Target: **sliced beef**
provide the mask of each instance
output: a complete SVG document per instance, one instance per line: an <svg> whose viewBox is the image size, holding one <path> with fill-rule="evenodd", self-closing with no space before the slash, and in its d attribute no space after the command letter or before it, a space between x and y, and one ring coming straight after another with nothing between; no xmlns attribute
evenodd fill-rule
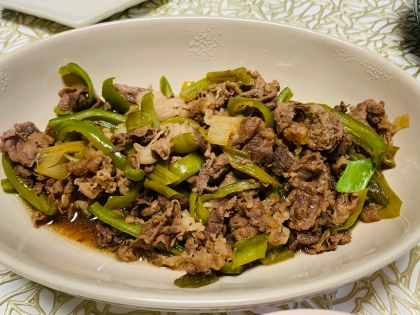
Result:
<svg viewBox="0 0 420 315"><path fill-rule="evenodd" d="M72 85L74 86L62 88L59 92L60 100L57 107L61 110L71 112L69 113L74 113L80 110L87 105L87 98L88 90L85 86L81 85Z"/></svg>
<svg viewBox="0 0 420 315"><path fill-rule="evenodd" d="M342 225L349 217L354 211L356 207L358 199L358 193L338 193L334 206L331 218L331 223L337 226Z"/></svg>
<svg viewBox="0 0 420 315"><path fill-rule="evenodd" d="M39 211L34 211L31 216L31 219L33 224L35 228L38 228L43 225L47 223L47 222L52 219L43 214Z"/></svg>
<svg viewBox="0 0 420 315"><path fill-rule="evenodd" d="M239 127L237 131L234 135L229 144L229 146L239 148L249 140L256 134L257 130L260 125L262 121L260 118L256 117L245 117L241 122Z"/></svg>
<svg viewBox="0 0 420 315"><path fill-rule="evenodd" d="M336 147L343 137L344 129L343 125L341 123L341 119L338 115L332 114L325 110L320 106L316 104L307 107L311 113L311 122L309 126L308 135L308 147L313 150L324 150L331 151L336 148Z"/></svg>
<svg viewBox="0 0 420 315"><path fill-rule="evenodd" d="M293 107L290 103L284 102L278 104L273 112L276 124L277 134L281 134L284 130L292 125L294 116L296 115L295 111Z"/></svg>
<svg viewBox="0 0 420 315"><path fill-rule="evenodd" d="M147 91L152 91L149 89L143 88L130 86L123 84L114 84L114 86L120 95L126 99L128 101L134 104L136 104L136 98L138 93L140 92Z"/></svg>
<svg viewBox="0 0 420 315"><path fill-rule="evenodd" d="M230 99L231 98L236 96L243 92L242 91L239 87L238 83L234 82L227 81L216 85L216 86L210 88L209 90L214 93L215 93L215 108L217 109L221 107L227 103Z"/></svg>
<svg viewBox="0 0 420 315"><path fill-rule="evenodd" d="M346 244L351 241L351 230L335 231L325 230L316 244L304 249L305 252L309 254L319 254L328 251L336 250L337 246Z"/></svg>
<svg viewBox="0 0 420 315"><path fill-rule="evenodd" d="M254 84L252 89L248 91L245 91L239 94L239 96L243 97L256 99L264 103L270 107L275 106L275 102L277 95L280 90L280 85L278 81L274 80L270 83L267 84L261 75L256 71L254 71L249 73L254 80Z"/></svg>
<svg viewBox="0 0 420 315"><path fill-rule="evenodd" d="M95 242L98 247L102 248L106 248L112 251L113 251L117 250L122 240L120 236L121 232L111 226L100 221L98 221L98 222L95 226L96 231L95 238Z"/></svg>
<svg viewBox="0 0 420 315"><path fill-rule="evenodd" d="M145 127L136 128L132 130L131 129L128 133L129 138L134 142L142 145L146 145L150 143L156 136L160 128L156 127L144 126Z"/></svg>
<svg viewBox="0 0 420 315"><path fill-rule="evenodd" d="M212 152L210 158L206 160L206 162L200 170L198 175L197 184L197 190L200 195L205 191L214 191L217 187L213 188L208 186L209 183L213 183L218 181L222 179L223 175L224 175L229 171L230 167L229 161L227 157L223 153L217 156Z"/></svg>
<svg viewBox="0 0 420 315"><path fill-rule="evenodd" d="M33 123L29 122L19 124L15 124L13 129L4 132L1 138L2 144L1 148L3 154L7 153L14 162L19 163L27 167L32 167L36 161L39 149L47 147L53 143L53 139L38 130Z"/></svg>
<svg viewBox="0 0 420 315"><path fill-rule="evenodd" d="M381 220L380 213L383 207L383 206L380 205L375 203L369 202L364 206L359 218L363 222L367 223L376 222L380 220Z"/></svg>
<svg viewBox="0 0 420 315"><path fill-rule="evenodd" d="M271 166L271 170L275 175L279 176L283 176L290 168L294 161L294 160L289 150L281 147L275 147L273 153L273 161Z"/></svg>
<svg viewBox="0 0 420 315"><path fill-rule="evenodd" d="M256 164L262 166L270 166L273 160L274 154L273 147L276 142L277 138L274 132L271 128L265 128L256 134L242 149L246 153L250 156L251 160Z"/></svg>

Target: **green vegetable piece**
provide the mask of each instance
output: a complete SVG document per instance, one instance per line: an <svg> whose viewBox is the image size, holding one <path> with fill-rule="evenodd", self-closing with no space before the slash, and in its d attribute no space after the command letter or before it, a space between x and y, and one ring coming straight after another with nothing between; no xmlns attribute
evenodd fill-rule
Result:
<svg viewBox="0 0 420 315"><path fill-rule="evenodd" d="M178 176L179 176L179 180L178 180L171 185L175 186L177 185L187 178L196 173L201 169L205 162L204 157L197 153L193 152L174 162L169 165L169 171L173 173Z"/></svg>
<svg viewBox="0 0 420 315"><path fill-rule="evenodd" d="M366 188L371 178L375 171L375 167L371 158L365 158L367 159L362 159L350 161L342 175L338 181L336 185L336 190L339 192L345 193L350 191L354 192L358 192Z"/></svg>
<svg viewBox="0 0 420 315"><path fill-rule="evenodd" d="M136 224L126 223L124 218L113 210L110 210L102 206L97 202L96 202L88 207L88 211L95 215L98 219L110 225L120 231L128 234L132 236L137 238L142 230L141 226Z"/></svg>
<svg viewBox="0 0 420 315"><path fill-rule="evenodd" d="M239 266L235 268L232 268L233 262L228 262L218 271L217 272L224 275L238 275L242 274L245 270L245 267L243 266Z"/></svg>
<svg viewBox="0 0 420 315"><path fill-rule="evenodd" d="M85 138L89 140L96 148L102 151L105 155L110 157L116 167L123 171L127 178L134 181L140 181L144 176L144 171L140 169L137 170L132 168L131 167L128 162L124 155L119 152L113 152L112 150L114 146L110 140L99 130L92 125L83 121L73 120L69 120L62 123L56 133L55 138L56 141L63 141L68 133L75 131L82 134Z"/></svg>
<svg viewBox="0 0 420 315"><path fill-rule="evenodd" d="M62 110L57 106L54 107L54 112L59 116L63 116L71 114L69 111Z"/></svg>
<svg viewBox="0 0 420 315"><path fill-rule="evenodd" d="M1 179L1 184L2 188L5 193L18 193L17 191L11 183L6 177L5 179Z"/></svg>
<svg viewBox="0 0 420 315"><path fill-rule="evenodd" d="M387 150L387 146L383 139L370 127L355 119L349 115L340 111L334 109L324 104L318 104L326 110L330 111L329 112L337 115L341 118L344 129L350 136L355 144L359 145L367 151L372 157L373 161L376 165L380 165L383 156Z"/></svg>
<svg viewBox="0 0 420 315"><path fill-rule="evenodd" d="M93 100L94 95L94 91L92 82L89 76L84 69L83 69L78 65L75 63L68 63L67 65L63 66L59 69L59 74L63 76L66 75L70 74L74 74L81 78L84 82L86 85L88 89L88 99L87 101L88 105L91 105Z"/></svg>
<svg viewBox="0 0 420 315"><path fill-rule="evenodd" d="M368 185L368 189L367 196L369 200L377 204L381 205L385 207L386 206L390 203L390 199L385 192L382 187L379 181L378 180L377 173L375 172L372 177Z"/></svg>
<svg viewBox="0 0 420 315"><path fill-rule="evenodd" d="M389 219L398 217L400 215L400 211L402 206L402 202L400 198L399 198L388 184L383 174L378 172L376 175L378 183L384 192L389 198L389 203L382 209L380 215L382 220L383 219Z"/></svg>
<svg viewBox="0 0 420 315"><path fill-rule="evenodd" d="M55 214L58 206L57 203L49 204L44 193L38 196L34 190L29 186L26 183L21 177L17 176L14 171L12 162L10 158L3 154L2 157L2 161L3 169L8 181L12 185L22 198L23 198L35 208L42 213L46 215L50 216Z"/></svg>
<svg viewBox="0 0 420 315"><path fill-rule="evenodd" d="M279 248L281 249L274 250L272 251L263 258L259 260L263 265L270 265L285 261L286 260L294 257L295 253L286 248Z"/></svg>
<svg viewBox="0 0 420 315"><path fill-rule="evenodd" d="M182 245L176 244L169 250L166 247L164 243L160 242L159 242L156 247L158 249L166 254L173 256L180 256L186 249Z"/></svg>
<svg viewBox="0 0 420 315"><path fill-rule="evenodd" d="M274 178L267 173L261 168L255 164L252 163L250 158L245 152L229 147L222 147L224 154L228 157L230 165L234 168L257 179L262 182L272 184L276 186L281 186L281 184Z"/></svg>
<svg viewBox="0 0 420 315"><path fill-rule="evenodd" d="M131 112L127 115L126 114L126 119L125 124L127 131L130 131L134 129L139 128L143 126L142 121L142 112L139 110Z"/></svg>
<svg viewBox="0 0 420 315"><path fill-rule="evenodd" d="M212 72L208 72L206 75L206 79L211 82L216 83L220 83L228 81L234 82L238 82L239 84L250 85L251 83L251 76L247 73L247 69L243 67L232 70L218 71Z"/></svg>
<svg viewBox="0 0 420 315"><path fill-rule="evenodd" d="M177 198L183 196L180 193L167 186L163 185L161 182L153 180L146 179L144 184L145 188L147 188L152 190L169 199L170 198Z"/></svg>
<svg viewBox="0 0 420 315"><path fill-rule="evenodd" d="M248 106L256 108L261 112L264 118L265 124L266 127L270 128L274 128L274 116L272 112L265 104L258 100L241 97L235 97L231 99L230 99L228 103L227 109L230 116L235 116L236 111L242 106Z"/></svg>
<svg viewBox="0 0 420 315"><path fill-rule="evenodd" d="M387 150L382 159L382 162L390 168L394 168L396 165L395 160L395 156L397 152L400 148L395 146L389 146L388 145Z"/></svg>
<svg viewBox="0 0 420 315"><path fill-rule="evenodd" d="M143 182L135 182L132 188L128 194L123 196L110 196L104 206L106 208L111 210L115 210L124 208L130 204L134 199L140 190L143 184Z"/></svg>
<svg viewBox="0 0 420 315"><path fill-rule="evenodd" d="M162 76L160 80L160 90L164 96L165 95L168 99L169 98L173 96L173 92L170 84L166 78L165 76Z"/></svg>
<svg viewBox="0 0 420 315"><path fill-rule="evenodd" d="M288 87L286 87L279 93L276 102L276 104L278 104L282 102L289 102L290 100L293 96L293 94L290 88Z"/></svg>
<svg viewBox="0 0 420 315"><path fill-rule="evenodd" d="M197 200L198 196L199 196L198 193L193 191L194 192L191 192L189 200L189 212L190 216L194 218L195 216L195 212Z"/></svg>
<svg viewBox="0 0 420 315"><path fill-rule="evenodd" d="M174 281L174 285L181 288L197 288L209 285L218 281L219 277L212 273L212 274L204 276L205 275L190 275L186 274L183 276L179 278Z"/></svg>
<svg viewBox="0 0 420 315"><path fill-rule="evenodd" d="M107 102L111 105L113 109L123 114L127 112L131 106L136 105L126 100L116 89L113 84L114 77L111 78L107 79L103 82L102 89L102 95Z"/></svg>
<svg viewBox="0 0 420 315"><path fill-rule="evenodd" d="M169 171L169 170L158 163L154 165L154 168L152 172L147 175L147 177L155 181L159 182L163 185L168 185L173 183L179 180L179 176Z"/></svg>
<svg viewBox="0 0 420 315"><path fill-rule="evenodd" d="M180 154L186 154L191 152L194 151L199 148L199 147L196 142L192 133L187 132L174 137L173 142L172 148L173 152Z"/></svg>
<svg viewBox="0 0 420 315"><path fill-rule="evenodd" d="M205 138L207 138L207 133L206 131L199 123L192 119L185 117L177 116L172 117L168 118L161 122L162 125L170 123L174 123L183 124L187 122L191 125L199 127L198 128L198 132Z"/></svg>
<svg viewBox="0 0 420 315"><path fill-rule="evenodd" d="M54 130L57 130L62 123L68 120L83 120L87 119L95 121L105 121L110 123L113 125L118 125L125 122L125 116L114 112L108 111L101 109L88 109L76 113L51 119L48 124L49 127Z"/></svg>
<svg viewBox="0 0 420 315"><path fill-rule="evenodd" d="M335 227L329 229L332 231L336 231L348 229L352 227L358 218L363 209L364 204L366 199L367 189L367 188L364 189L358 192L358 196L359 196L356 206L355 210L353 212L349 217L344 224L338 227Z"/></svg>
<svg viewBox="0 0 420 315"><path fill-rule="evenodd" d="M193 82L187 87L180 92L180 97L186 102L188 102L194 99L198 96L198 92L201 90L207 90L212 83L213 82L209 81L205 78L195 82Z"/></svg>
<svg viewBox="0 0 420 315"><path fill-rule="evenodd" d="M152 92L149 92L143 96L141 103L142 121L142 126L149 125L152 127L156 127L160 125L160 121L155 111L153 101L154 96Z"/></svg>
<svg viewBox="0 0 420 315"><path fill-rule="evenodd" d="M206 224L210 213L209 210L204 207L204 202L215 199L219 199L225 197L230 194L240 192L251 189L258 189L261 187L260 183L253 180L241 180L222 187L213 193L209 194L205 194L199 197L198 198L196 206L195 215L196 219L201 223Z"/></svg>
<svg viewBox="0 0 420 315"><path fill-rule="evenodd" d="M234 253L232 263L232 267L233 269L251 262L257 260L264 258L266 253L268 240L267 242L268 235L264 233L255 236L248 239L236 242L234 246Z"/></svg>

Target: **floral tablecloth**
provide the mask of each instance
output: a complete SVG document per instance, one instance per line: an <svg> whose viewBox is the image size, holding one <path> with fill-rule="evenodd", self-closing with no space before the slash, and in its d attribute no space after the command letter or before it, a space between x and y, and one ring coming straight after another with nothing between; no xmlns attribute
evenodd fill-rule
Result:
<svg viewBox="0 0 420 315"><path fill-rule="evenodd" d="M405 0L150 0L114 15L107 20L116 20L149 16L198 15L234 17L263 20L286 23L312 29L339 37L372 50L395 63L415 78L420 81L420 31L416 24L411 1ZM268 309L254 309L241 314L259 314L271 311L300 308L332 309L359 314L420 314L420 244L401 258L383 269L357 281L325 294ZM0 313L11 314L161 314L155 311L137 310L86 300L55 291L25 279L0 266ZM0 8L0 56L30 43L67 30L68 27L43 19L9 10Z"/></svg>

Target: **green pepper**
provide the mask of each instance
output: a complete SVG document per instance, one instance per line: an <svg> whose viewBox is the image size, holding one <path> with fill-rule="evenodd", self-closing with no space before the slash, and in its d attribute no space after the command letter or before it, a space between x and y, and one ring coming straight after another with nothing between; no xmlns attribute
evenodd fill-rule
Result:
<svg viewBox="0 0 420 315"><path fill-rule="evenodd" d="M245 266L239 266L235 268L231 267L233 266L233 262L228 262L218 271L217 272L224 275L237 275L242 274L245 270Z"/></svg>
<svg viewBox="0 0 420 315"><path fill-rule="evenodd" d="M207 222L210 212L207 208L204 207L204 202L215 199L219 199L225 197L230 194L235 193L241 192L245 190L253 189L257 189L261 187L260 183L253 180L240 180L228 185L222 187L213 193L209 194L205 194L199 197L196 204L195 215L196 219L203 224L207 224Z"/></svg>
<svg viewBox="0 0 420 315"><path fill-rule="evenodd" d="M193 191L194 192L191 192L189 200L189 213L191 217L195 217L195 212L196 206L198 195L198 193Z"/></svg>
<svg viewBox="0 0 420 315"><path fill-rule="evenodd" d="M274 128L274 116L270 109L265 104L260 101L253 99L241 97L235 97L231 99L230 99L227 106L227 110L230 116L235 116L236 111L237 111L240 106L248 106L256 108L260 111L264 118L266 128Z"/></svg>
<svg viewBox="0 0 420 315"><path fill-rule="evenodd" d="M177 185L192 175L198 172L202 167L205 163L204 157L195 152L193 152L174 162L169 165L169 171L180 177L177 181L172 184L173 187Z"/></svg>
<svg viewBox="0 0 420 315"><path fill-rule="evenodd" d="M51 119L48 124L49 127L54 130L58 130L59 125L68 120L83 120L87 119L92 120L105 121L110 123L114 125L118 125L125 122L125 116L114 112L108 111L101 109L88 109L76 113Z"/></svg>
<svg viewBox="0 0 420 315"><path fill-rule="evenodd" d="M127 131L130 131L134 129L139 128L143 126L142 121L142 112L139 110L135 110L137 111L130 112L127 116L126 114L126 119L125 124Z"/></svg>
<svg viewBox="0 0 420 315"><path fill-rule="evenodd" d="M187 132L179 135L173 138L172 151L179 154L186 154L191 152L194 151L199 148L192 133Z"/></svg>
<svg viewBox="0 0 420 315"><path fill-rule="evenodd" d="M63 116L71 114L71 112L70 111L66 111L59 108L57 107L59 106L55 106L54 108L54 112L59 116Z"/></svg>
<svg viewBox="0 0 420 315"><path fill-rule="evenodd" d="M265 257L267 248L268 240L267 242L268 237L266 233L263 233L247 239L236 242L234 246L234 253L232 263L232 268L234 269L240 266L244 265L253 261L261 259Z"/></svg>
<svg viewBox="0 0 420 315"><path fill-rule="evenodd" d="M131 179L129 180L140 181L144 176L144 171L141 169L136 170L131 167L128 162L125 156L118 152L113 152L112 150L114 146L110 140L99 130L92 125L83 121L69 120L62 123L56 133L55 137L56 141L63 141L67 134L73 131L80 133L94 145L97 149L102 151L105 155L110 157L116 167L123 171L127 178Z"/></svg>
<svg viewBox="0 0 420 315"><path fill-rule="evenodd" d="M345 193L350 191L357 192L366 188L371 178L375 171L375 167L373 163L372 158L367 158L365 159L361 159L350 161L346 167L346 168L336 185L336 190L339 192Z"/></svg>
<svg viewBox="0 0 420 315"><path fill-rule="evenodd" d="M156 247L158 249L166 254L173 256L179 256L184 252L186 251L186 248L181 245L177 244L176 244L170 249L169 250L167 249L165 244L161 242L159 242Z"/></svg>
<svg viewBox="0 0 420 315"><path fill-rule="evenodd" d="M84 82L86 85L88 89L88 105L91 105L93 100L94 95L94 91L92 82L89 76L84 69L83 69L78 65L75 63L68 63L67 65L63 66L59 69L59 74L63 76L66 75L70 74L74 74L81 78Z"/></svg>
<svg viewBox="0 0 420 315"><path fill-rule="evenodd" d="M162 76L160 80L160 90L164 96L165 95L168 98L172 97L173 93L171 86L165 76Z"/></svg>
<svg viewBox="0 0 420 315"><path fill-rule="evenodd" d="M206 79L211 82L216 83L220 83L228 81L234 82L238 82L240 84L246 85L250 85L251 83L251 77L248 73L247 75L247 70L245 67L241 67L233 70L217 71L212 72L208 72L206 75Z"/></svg>
<svg viewBox="0 0 420 315"><path fill-rule="evenodd" d="M281 186L281 184L274 178L267 173L261 168L255 164L252 163L250 158L245 152L229 147L222 147L224 154L228 157L230 165L234 168L257 179L262 182L272 184L276 186Z"/></svg>
<svg viewBox="0 0 420 315"><path fill-rule="evenodd" d="M383 156L387 150L387 146L383 139L370 127L359 121L347 114L332 108L327 105L323 104L318 104L326 110L333 114L337 115L341 118L344 129L349 135L352 139L355 144L360 146L366 150L372 157L373 161L376 165L380 165Z"/></svg>
<svg viewBox="0 0 420 315"><path fill-rule="evenodd" d="M154 96L152 92L148 92L150 93L145 94L142 99L141 102L142 122L143 126L145 125L149 125L152 127L156 127L160 125L160 121L155 111L153 102Z"/></svg>
<svg viewBox="0 0 420 315"><path fill-rule="evenodd" d="M395 146L389 146L388 145L387 150L382 159L382 162L390 168L394 168L396 165L395 160L395 156L397 152L400 148Z"/></svg>
<svg viewBox="0 0 420 315"><path fill-rule="evenodd" d="M177 198L183 195L181 194L169 187L165 185L158 181L146 179L144 185L144 187L150 189L167 198Z"/></svg>
<svg viewBox="0 0 420 315"><path fill-rule="evenodd" d="M215 274L211 273L210 275L192 275L186 274L182 276L174 281L174 285L181 288L197 288L211 284L218 281L220 279Z"/></svg>
<svg viewBox="0 0 420 315"><path fill-rule="evenodd" d="M11 159L3 154L2 161L3 169L7 179L19 194L23 198L35 208L42 213L49 216L54 215L56 212L58 207L57 203L49 204L44 193L39 196L36 193L31 187L27 185L23 179L16 175L13 168Z"/></svg>
<svg viewBox="0 0 420 315"><path fill-rule="evenodd" d="M102 95L107 102L112 106L112 108L119 112L124 114L128 111L131 106L136 105L126 100L116 89L113 84L114 77L111 78L107 79L103 82L102 89Z"/></svg>
<svg viewBox="0 0 420 315"><path fill-rule="evenodd" d="M388 197L389 199L389 203L382 209L380 215L382 220L383 219L389 219L398 217L400 214L400 210L402 206L402 202L400 198L399 198L388 184L383 174L379 172L375 173L379 185L384 192Z"/></svg>
<svg viewBox="0 0 420 315"><path fill-rule="evenodd" d="M331 231L335 231L348 229L353 226L363 209L366 198L367 191L368 189L366 188L358 192L358 199L355 210L352 213L346 221L342 225L338 227L334 227L330 228Z"/></svg>
<svg viewBox="0 0 420 315"><path fill-rule="evenodd" d="M142 230L141 226L136 224L126 223L124 218L118 214L114 211L101 206L97 201L88 207L88 211L95 215L99 220L104 222L115 228L120 231L128 234L132 236L137 238Z"/></svg>
<svg viewBox="0 0 420 315"><path fill-rule="evenodd" d="M199 127L198 128L198 132L205 138L207 138L207 133L205 129L197 122L194 120L190 118L178 116L174 116L166 119L161 122L162 125L170 123L174 123L183 124L186 122L187 122L191 125Z"/></svg>
<svg viewBox="0 0 420 315"><path fill-rule="evenodd" d="M135 183L134 184L132 188L128 194L123 196L110 196L104 206L104 207L108 209L113 210L121 209L129 205L134 199L140 190L144 182L140 181Z"/></svg>
<svg viewBox="0 0 420 315"><path fill-rule="evenodd" d="M278 263L294 257L295 253L286 248L281 247L277 249L273 250L268 253L266 253L266 257L259 259L259 263L260 262L264 265L270 265Z"/></svg>
<svg viewBox="0 0 420 315"><path fill-rule="evenodd" d="M276 104L278 104L282 102L289 102L290 100L293 96L293 94L290 88L288 87L286 87L280 92L276 100Z"/></svg>
<svg viewBox="0 0 420 315"><path fill-rule="evenodd" d="M17 191L11 183L6 177L5 179L1 179L1 184L2 188L5 193L17 193Z"/></svg>
<svg viewBox="0 0 420 315"><path fill-rule="evenodd" d="M368 188L367 196L369 200L370 201L383 206L385 207L386 206L390 203L390 199L385 192L379 180L378 181L378 176L377 172L375 172L372 177L369 183L367 188Z"/></svg>
<svg viewBox="0 0 420 315"><path fill-rule="evenodd" d="M207 90L211 84L214 84L210 81L209 81L205 78L198 81L194 82L193 82L187 87L180 92L180 97L186 102L192 101L193 100L198 96L198 92L201 90Z"/></svg>
<svg viewBox="0 0 420 315"><path fill-rule="evenodd" d="M147 177L155 181L159 182L163 185L168 185L173 183L179 180L179 176L169 171L169 170L158 163L156 163L152 172L148 174L147 173Z"/></svg>

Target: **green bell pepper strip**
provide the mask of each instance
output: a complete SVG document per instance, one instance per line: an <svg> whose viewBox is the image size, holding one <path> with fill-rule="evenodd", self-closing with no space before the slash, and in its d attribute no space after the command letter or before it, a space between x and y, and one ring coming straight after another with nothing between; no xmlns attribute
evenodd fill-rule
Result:
<svg viewBox="0 0 420 315"><path fill-rule="evenodd" d="M242 266L253 261L258 260L264 258L266 254L268 241L267 242L268 237L266 233L265 233L254 236L248 239L239 241L235 243L234 247L234 251L232 263L232 268L234 269L240 266Z"/></svg>
<svg viewBox="0 0 420 315"><path fill-rule="evenodd" d="M116 210L124 208L130 204L134 199L140 190L144 182L140 181L134 183L133 186L127 195L121 196L110 196L104 206L106 208L112 210Z"/></svg>
<svg viewBox="0 0 420 315"><path fill-rule="evenodd" d="M186 102L192 101L193 100L198 96L198 92L201 90L207 90L212 83L213 85L213 83L205 78L202 79L198 81L194 82L193 82L187 87L180 92L180 97Z"/></svg>
<svg viewBox="0 0 420 315"><path fill-rule="evenodd" d="M110 225L120 231L128 234L132 236L137 238L141 231L142 227L136 224L126 223L124 218L118 214L114 211L101 206L97 201L88 207L88 211L95 215L99 220L104 222Z"/></svg>
<svg viewBox="0 0 420 315"><path fill-rule="evenodd" d="M158 163L154 165L154 168L152 172L146 175L149 178L155 181L159 182L163 185L168 185L173 183L179 180L179 176L169 171L169 170Z"/></svg>
<svg viewBox="0 0 420 315"><path fill-rule="evenodd" d="M162 76L160 80L160 90L164 96L165 95L168 98L172 97L173 93L170 83L168 81L165 76Z"/></svg>
<svg viewBox="0 0 420 315"><path fill-rule="evenodd" d="M143 126L142 121L142 112L139 110L131 112L126 116L125 124L127 131L130 131L134 129L139 128Z"/></svg>
<svg viewBox="0 0 420 315"><path fill-rule="evenodd" d="M92 125L83 121L69 120L62 123L56 133L55 138L56 141L63 141L67 134L74 131L80 133L94 145L97 149L102 151L105 155L110 157L116 167L123 171L127 178L134 181L139 181L143 178L145 173L142 169L138 169L138 170L131 168L125 156L118 152L112 152L112 149L114 146L110 140L99 130Z"/></svg>
<svg viewBox="0 0 420 315"><path fill-rule="evenodd" d="M395 157L395 156L397 152L400 148L395 146L389 146L388 145L387 150L382 159L382 162L390 168L394 168L396 166Z"/></svg>
<svg viewBox="0 0 420 315"><path fill-rule="evenodd" d="M354 192L358 192L366 188L371 178L375 171L375 166L373 163L372 158L367 158L363 159L359 159L351 161L347 165L345 170L342 175L339 179L337 183L335 189L339 192L345 193L350 191Z"/></svg>
<svg viewBox="0 0 420 315"><path fill-rule="evenodd" d="M1 179L1 184L2 188L5 193L17 193L17 191L11 183L6 177L5 179Z"/></svg>
<svg viewBox="0 0 420 315"><path fill-rule="evenodd" d="M293 94L290 88L288 87L286 87L279 93L277 98L276 100L276 104L278 104L282 102L289 102L290 100L293 96Z"/></svg>
<svg viewBox="0 0 420 315"><path fill-rule="evenodd" d="M358 196L359 196L356 206L355 210L353 212L346 221L341 226L335 227L330 228L331 231L335 231L344 230L348 229L353 226L363 209L366 198L368 188L366 188L358 192Z"/></svg>
<svg viewBox="0 0 420 315"><path fill-rule="evenodd" d="M245 266L239 266L235 268L232 268L233 262L227 262L221 269L216 272L219 273L223 275L238 275L242 274L245 270Z"/></svg>
<svg viewBox="0 0 420 315"><path fill-rule="evenodd" d="M209 274L211 275L192 275L186 274L182 276L174 281L174 285L181 288L197 288L212 284L218 281L219 279L220 278L213 273Z"/></svg>
<svg viewBox="0 0 420 315"><path fill-rule="evenodd" d="M19 194L23 198L35 208L42 213L46 215L51 216L55 214L58 207L57 203L49 204L44 193L38 196L34 190L29 186L26 183L21 177L17 176L14 171L12 162L10 158L3 154L2 157L2 161L3 169L7 179Z"/></svg>
<svg viewBox="0 0 420 315"><path fill-rule="evenodd" d="M126 116L119 114L115 112L108 111L101 109L88 109L76 113L51 119L48 124L49 127L54 130L57 130L62 123L68 120L84 120L86 119L98 121L105 121L110 123L114 125L118 125L125 122Z"/></svg>
<svg viewBox="0 0 420 315"><path fill-rule="evenodd" d="M160 125L161 124L159 119L155 111L153 102L154 96L152 92L148 92L150 93L145 94L142 99L141 102L141 110L143 117L142 116L142 121L143 125L149 124L152 127L156 127ZM145 121L150 120L150 122L145 123L147 122Z"/></svg>
<svg viewBox="0 0 420 315"><path fill-rule="evenodd" d="M196 173L200 170L205 163L204 157L197 153L193 152L174 162L169 165L169 171L180 177L176 182L172 183L173 187L177 185L183 181L187 178Z"/></svg>
<svg viewBox="0 0 420 315"><path fill-rule="evenodd" d="M199 197L198 197L196 205L195 214L195 219L200 222L206 226L210 211L204 206L204 202L215 199L219 199L225 197L230 194L235 193L241 192L245 190L254 189L259 189L262 185L254 180L241 180L222 187L213 193L209 194L205 194Z"/></svg>
<svg viewBox="0 0 420 315"><path fill-rule="evenodd" d="M144 187L152 190L165 197L169 199L174 197L177 198L183 195L169 187L164 185L160 182L154 180L146 179L144 185Z"/></svg>
<svg viewBox="0 0 420 315"><path fill-rule="evenodd" d="M136 105L126 100L116 89L113 84L114 77L111 78L107 79L103 82L102 89L102 95L107 102L111 105L113 109L123 114L127 112L131 106Z"/></svg>
<svg viewBox="0 0 420 315"><path fill-rule="evenodd" d="M216 83L220 83L228 81L234 82L238 82L239 84L250 85L251 83L251 77L248 73L247 75L247 70L245 67L241 67L233 70L217 71L212 72L208 72L206 75L206 79L211 82Z"/></svg>
<svg viewBox="0 0 420 315"><path fill-rule="evenodd" d="M174 123L183 124L186 122L187 122L191 125L197 126L198 128L198 132L205 138L207 138L207 133L205 129L197 122L190 118L178 116L174 116L166 119L161 122L162 126L163 124Z"/></svg>
<svg viewBox="0 0 420 315"><path fill-rule="evenodd" d="M198 149L199 147L196 142L193 134L189 132L187 132L179 135L173 138L172 151L179 154L185 154L189 153Z"/></svg>
<svg viewBox="0 0 420 315"><path fill-rule="evenodd" d="M190 216L194 218L195 216L195 212L197 200L198 196L199 196L198 193L193 191L194 192L191 192L189 200L189 212Z"/></svg>
<svg viewBox="0 0 420 315"><path fill-rule="evenodd" d="M235 97L231 99L230 99L227 106L227 110L230 116L235 116L236 111L237 111L240 106L248 106L256 108L261 112L264 118L266 128L274 128L274 116L270 109L263 103L260 101L253 99L246 98L242 97Z"/></svg>
<svg viewBox="0 0 420 315"><path fill-rule="evenodd" d="M71 114L69 111L62 110L59 108L57 107L59 106L55 106L54 108L54 112L59 116L63 116Z"/></svg>
<svg viewBox="0 0 420 315"><path fill-rule="evenodd" d="M164 243L160 242L156 245L156 248L165 253L172 256L180 256L185 250L186 252L186 248L181 245L177 244L175 244L169 251L166 247Z"/></svg>
<svg viewBox="0 0 420 315"><path fill-rule="evenodd" d="M347 114L332 108L327 105L323 104L318 104L326 110L333 114L337 115L341 118L344 129L349 135L352 139L354 143L360 146L366 150L372 157L376 166L380 165L383 156L387 150L387 146L383 139L370 127L357 120L351 116Z"/></svg>
<svg viewBox="0 0 420 315"><path fill-rule="evenodd" d="M383 174L379 172L375 173L378 182L381 188L384 192L389 198L389 203L382 209L380 215L382 220L383 219L389 219L398 217L400 214L400 210L402 206L402 202L401 200L395 193L388 184Z"/></svg>
<svg viewBox="0 0 420 315"><path fill-rule="evenodd" d="M233 148L227 147L222 147L224 154L228 157L230 165L234 168L257 179L262 182L272 184L276 186L281 186L281 184L274 178L267 173L261 168L255 164L252 163L250 157L244 152Z"/></svg>
<svg viewBox="0 0 420 315"><path fill-rule="evenodd" d="M375 172L372 177L369 183L367 188L368 188L367 196L368 200L380 205L381 205L385 207L390 203L390 199L383 189L381 184L378 179L377 173Z"/></svg>
<svg viewBox="0 0 420 315"><path fill-rule="evenodd" d="M259 259L259 263L260 262L264 265L270 265L278 263L294 257L295 253L286 248L280 248L275 250L274 250L266 254L266 257Z"/></svg>
<svg viewBox="0 0 420 315"><path fill-rule="evenodd" d="M89 76L85 70L75 63L68 63L67 65L63 66L59 69L59 74L63 76L66 75L70 74L74 74L81 78L84 82L86 85L88 89L88 105L91 105L94 97L94 91L92 82Z"/></svg>

